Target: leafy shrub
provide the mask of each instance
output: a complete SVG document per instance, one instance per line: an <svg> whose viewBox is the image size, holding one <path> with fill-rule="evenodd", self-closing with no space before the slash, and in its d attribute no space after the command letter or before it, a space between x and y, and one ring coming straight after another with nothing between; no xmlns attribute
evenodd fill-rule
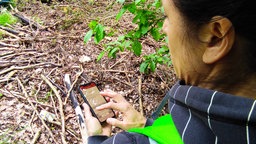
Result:
<svg viewBox="0 0 256 144"><path fill-rule="evenodd" d="M105 49L100 53L98 57L98 61L107 53L109 58L116 58L116 54L121 51L128 50L132 51L136 56L141 56L142 46L139 40L147 35L151 35L155 41L161 41L164 39L165 35L161 33L164 18L163 14L160 0L156 0L153 2L149 2L145 0L134 0L131 2L125 2L125 0L116 0L123 6L119 12L116 16L116 20L118 20L122 17L124 13L128 12L134 15L132 22L137 25L136 29L129 31L124 35L118 37L118 40L105 44ZM154 72L158 64L165 64L169 65L171 62L169 54L169 50L166 46L162 46L164 47L158 49L155 53L148 55L143 56L144 60L140 66L140 72L145 73ZM96 21L92 21L89 25L91 30L87 32L84 38L85 43L94 35L94 40L97 45L105 36L104 27Z"/></svg>

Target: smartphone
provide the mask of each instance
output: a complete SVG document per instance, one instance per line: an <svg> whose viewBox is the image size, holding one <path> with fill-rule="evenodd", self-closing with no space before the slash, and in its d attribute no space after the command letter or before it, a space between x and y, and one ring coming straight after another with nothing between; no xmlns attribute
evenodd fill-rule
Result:
<svg viewBox="0 0 256 144"><path fill-rule="evenodd" d="M110 118L115 116L114 111L111 109L97 110L96 111L96 107L101 105L107 103L106 99L101 95L97 86L95 82L89 82L91 83L84 84L79 86L79 90L80 94L85 102L89 105L92 115L98 119L101 123L105 122L107 118Z"/></svg>

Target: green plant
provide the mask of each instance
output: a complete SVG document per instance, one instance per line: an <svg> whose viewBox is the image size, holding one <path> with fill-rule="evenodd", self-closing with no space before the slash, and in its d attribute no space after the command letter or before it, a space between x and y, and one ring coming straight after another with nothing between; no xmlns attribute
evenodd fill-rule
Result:
<svg viewBox="0 0 256 144"><path fill-rule="evenodd" d="M91 21L89 24L89 26L91 30L89 30L86 34L84 38L84 43L87 43L92 36L94 35L94 41L97 45L105 36L104 26L100 24L96 21Z"/></svg>
<svg viewBox="0 0 256 144"><path fill-rule="evenodd" d="M168 47L166 46L162 46L161 48L156 51L157 52L152 54L146 55L144 56L144 60L141 64L140 67L140 71L143 73L149 73L150 71L154 72L156 68L157 64L164 64L170 66L172 63L171 59L170 61L170 56Z"/></svg>
<svg viewBox="0 0 256 144"><path fill-rule="evenodd" d="M0 14L0 25L5 26L8 24L11 24L9 25L14 24L17 22L17 18L13 16L10 12L6 11L2 12Z"/></svg>
<svg viewBox="0 0 256 144"><path fill-rule="evenodd" d="M119 12L116 16L116 20L118 20L127 12L131 13L134 16L132 21L137 27L133 30L128 31L125 35L119 36L117 40L113 42L108 43L104 45L105 49L100 53L97 59L99 61L107 52L108 58L115 58L117 53L121 51L128 50L132 51L136 56L140 56L142 51L142 46L139 40L144 37L149 35L153 37L155 41L162 41L165 36L161 31L163 25L163 21L164 17L163 14L160 0L156 0L153 2L149 2L145 0L134 0L131 2L125 2L125 0L116 0L123 6ZM150 71L154 72L158 64L170 64L171 62L169 55L169 50L165 45L163 48L157 49L155 53L148 55L143 56L144 60L139 68L142 73L149 73ZM90 26L93 23L97 23L93 21L89 24L90 29L92 29L86 33L84 40L85 44L94 34L95 39L97 39L97 34L100 33L102 37L94 42L99 44L99 40L103 39L105 35L104 28L101 24L101 31L95 30L95 27ZM98 23L94 25L99 25Z"/></svg>

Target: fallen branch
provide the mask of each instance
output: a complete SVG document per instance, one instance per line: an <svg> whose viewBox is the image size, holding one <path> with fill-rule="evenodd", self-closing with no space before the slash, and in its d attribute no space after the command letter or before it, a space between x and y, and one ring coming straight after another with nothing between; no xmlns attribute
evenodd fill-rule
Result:
<svg viewBox="0 0 256 144"><path fill-rule="evenodd" d="M0 41L0 46L3 47L10 47L19 48L19 45L14 45L8 44L1 42Z"/></svg>
<svg viewBox="0 0 256 144"><path fill-rule="evenodd" d="M123 82L125 81L113 76L113 78L124 84L125 84L133 88L133 85L129 84L131 83L125 82Z"/></svg>
<svg viewBox="0 0 256 144"><path fill-rule="evenodd" d="M51 64L49 65L62 66L60 65L49 63L41 63L32 65L17 67L18 66L13 66L7 69L0 72L0 75L4 74L10 71L16 70L20 70L33 68L39 66L47 65Z"/></svg>
<svg viewBox="0 0 256 144"><path fill-rule="evenodd" d="M0 25L0 29L4 30L15 35L19 35L20 32L16 31L12 29L1 26Z"/></svg>
<svg viewBox="0 0 256 144"><path fill-rule="evenodd" d="M21 20L21 21L27 25L32 25L34 28L41 29L44 27L39 24L31 20L26 17L25 17L19 13L14 13L16 14L12 14L17 17Z"/></svg>
<svg viewBox="0 0 256 144"><path fill-rule="evenodd" d="M5 30L1 29L0 28L0 32L1 32L5 34L15 38L19 40L20 38L21 40L21 38Z"/></svg>
<svg viewBox="0 0 256 144"><path fill-rule="evenodd" d="M39 129L34 136L31 142L31 144L35 144L39 138L41 133L41 129Z"/></svg>
<svg viewBox="0 0 256 144"><path fill-rule="evenodd" d="M142 98L141 87L142 81L141 80L141 76L139 76L138 81L139 81L138 84L139 85L138 88L139 98L140 112L143 116L144 115L143 112L143 107Z"/></svg>
<svg viewBox="0 0 256 144"><path fill-rule="evenodd" d="M43 124L44 126L47 130L54 142L57 143L57 142L54 137L52 132L51 131L42 118L41 118L39 113L30 99L30 97L28 95L24 86L19 79L20 78L16 78L16 79L21 87L22 90L27 100L31 106L32 108L36 113L39 118Z"/></svg>
<svg viewBox="0 0 256 144"><path fill-rule="evenodd" d="M66 138L65 131L65 121L63 109L63 105L61 97L58 92L57 90L47 78L43 75L41 75L41 77L51 88L54 92L57 98L58 98L59 106L60 116L61 116L62 132L61 136L62 142L63 144L67 144L66 140L64 139Z"/></svg>
<svg viewBox="0 0 256 144"><path fill-rule="evenodd" d="M134 71L126 71L118 70L114 70L108 69L110 70L88 70L84 71L85 73L94 72L109 72L122 73L134 73Z"/></svg>
<svg viewBox="0 0 256 144"><path fill-rule="evenodd" d="M121 58L114 64L111 66L110 65L110 69L111 69L116 65L119 63L121 63L127 55L128 54L125 55Z"/></svg>
<svg viewBox="0 0 256 144"><path fill-rule="evenodd" d="M14 54L14 51L9 51L11 52L8 52L0 54L0 57L6 56L7 55ZM8 48L5 50L10 50ZM0 50L1 50L1 49L0 48Z"/></svg>

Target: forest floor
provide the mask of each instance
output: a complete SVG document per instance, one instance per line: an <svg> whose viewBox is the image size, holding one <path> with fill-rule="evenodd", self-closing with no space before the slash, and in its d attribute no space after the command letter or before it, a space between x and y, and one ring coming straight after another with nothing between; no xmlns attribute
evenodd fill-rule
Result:
<svg viewBox="0 0 256 144"><path fill-rule="evenodd" d="M23 16L35 22L27 25L21 21L10 27L19 34L5 34L0 40L1 43L0 48L0 143L63 143L60 135L64 135L66 143L81 143L81 137L75 112L72 106L71 100L66 96L67 90L64 83L64 75L69 73L73 82L75 95L79 96L77 89L78 85L91 81L95 81L98 85L100 90L108 88L120 93L139 111L142 111L145 116L150 116L161 100L169 88L175 83L176 79L172 67L168 67L161 65L158 66L156 72L148 74L142 74L139 70L139 66L142 61L142 57L138 57L129 51L118 53L116 59L110 59L105 55L100 62L96 61L98 54L104 49L103 44L116 39L120 35L127 29L135 28L131 21L132 15L126 14L118 21L114 20L116 15L120 9L120 6L112 1L99 0L90 5L88 1L77 1L73 0L61 1L54 1L48 5L39 1L33 0L31 1L25 1L17 3L17 11ZM85 33L89 30L88 25L90 21L96 19L110 30L115 29L113 36L103 40L100 44L95 45L91 39L88 44L84 44L83 40ZM164 43L155 42L149 35L141 40L143 47L142 55L154 52L156 48ZM38 115L43 109L56 115L55 122L44 121L45 126ZM50 80L57 92L46 82L46 80ZM117 128L113 128L113 134L121 130ZM64 119L65 123L64 130L60 120ZM167 110L165 106L162 115ZM141 96L142 104L139 103Z"/></svg>

